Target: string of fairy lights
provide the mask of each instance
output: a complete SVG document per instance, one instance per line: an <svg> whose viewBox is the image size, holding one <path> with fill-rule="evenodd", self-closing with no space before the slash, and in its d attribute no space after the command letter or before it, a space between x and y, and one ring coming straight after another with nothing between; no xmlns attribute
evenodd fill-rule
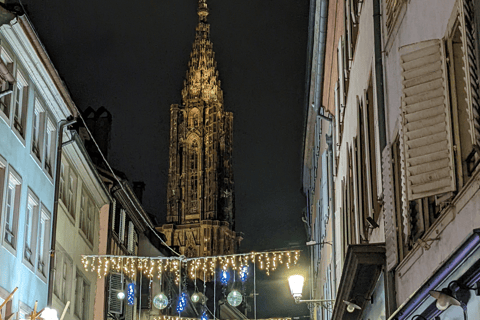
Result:
<svg viewBox="0 0 480 320"><path fill-rule="evenodd" d="M175 309L178 313L178 317L168 316L161 316L154 319L161 320L191 320L188 318L180 318L181 314L186 308L188 298L194 303L201 302L201 315L200 320L208 320L207 310L215 319L215 307L213 315L209 310L206 304L205 293L205 282L216 281L218 273L223 295L231 306L236 307L245 301L246 297L245 284L249 274L250 266L253 265L253 278L255 283L255 272L256 268L265 271L268 276L281 265L285 265L287 269L298 264L301 251L295 250L284 251L257 252L229 255L187 258L183 256L167 257L148 257L104 255L84 255L81 260L86 271L97 273L98 278L106 277L110 272L123 274L132 281L128 283L126 295L128 304L133 306L135 293L135 280L137 276L150 278L150 284L154 279L158 279L161 285L163 279L172 279L170 283L175 283L179 290ZM162 310L172 305L172 294L164 291L160 289L153 299L153 307ZM191 297L187 293L187 278L194 280L195 290ZM197 279L203 280L204 284L203 298L201 298L196 285ZM237 280L241 283L241 287L228 286L232 275L234 284ZM125 299L125 293L121 290L117 294L117 299ZM227 287L232 290L227 294ZM254 286L254 298L255 296L255 285Z"/></svg>
<svg viewBox="0 0 480 320"><path fill-rule="evenodd" d="M155 320L198 320L198 318L193 318L183 317L173 316L163 315L161 316L157 316L152 319ZM292 320L292 318L270 318L268 319L256 319L259 320Z"/></svg>
<svg viewBox="0 0 480 320"><path fill-rule="evenodd" d="M83 255L81 260L85 270L91 272L96 272L99 279L108 275L110 271L117 272L121 272L133 280L139 272L150 279L156 278L160 279L163 272L172 272L175 276L175 283L178 283L182 269L186 269L191 279L195 279L201 274L206 274L207 276L214 276L216 268L223 270L232 269L240 274L243 269L251 263L256 263L260 270L264 270L267 275L276 270L279 265L285 265L288 269L293 265L297 265L301 251L295 250L289 251L257 252L242 254L189 258L183 256L177 257L147 257L129 256L101 255Z"/></svg>

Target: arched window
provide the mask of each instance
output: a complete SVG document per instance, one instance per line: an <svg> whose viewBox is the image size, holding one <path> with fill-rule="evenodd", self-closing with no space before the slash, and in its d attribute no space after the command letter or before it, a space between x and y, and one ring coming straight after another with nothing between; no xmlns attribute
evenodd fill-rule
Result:
<svg viewBox="0 0 480 320"><path fill-rule="evenodd" d="M190 210L192 213L197 212L198 185L198 174L199 152L198 144L195 140L190 147L189 159L190 181L190 193L191 201Z"/></svg>

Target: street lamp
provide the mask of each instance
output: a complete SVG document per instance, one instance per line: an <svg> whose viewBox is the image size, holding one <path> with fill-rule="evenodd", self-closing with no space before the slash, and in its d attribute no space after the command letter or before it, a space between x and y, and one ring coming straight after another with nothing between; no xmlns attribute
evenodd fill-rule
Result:
<svg viewBox="0 0 480 320"><path fill-rule="evenodd" d="M311 300L301 300L304 282L304 277L300 275L293 275L288 278L291 293L297 304L301 303L305 303L317 305L325 309L330 310L335 300L327 300L323 299Z"/></svg>

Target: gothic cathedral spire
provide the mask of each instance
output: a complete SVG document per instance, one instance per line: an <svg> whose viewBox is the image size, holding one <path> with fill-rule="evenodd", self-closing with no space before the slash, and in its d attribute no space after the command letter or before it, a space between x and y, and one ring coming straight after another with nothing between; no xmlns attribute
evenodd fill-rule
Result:
<svg viewBox="0 0 480 320"><path fill-rule="evenodd" d="M223 111L223 92L221 88L213 46L210 40L210 26L207 21L209 9L205 0L198 0L199 20L182 91L182 105L171 105L170 112L171 120L170 129L169 173L167 195L167 223L157 229L166 235L168 245L177 247L180 253L188 257L229 254L234 253L241 239L235 231L234 186L232 160L233 113Z"/></svg>

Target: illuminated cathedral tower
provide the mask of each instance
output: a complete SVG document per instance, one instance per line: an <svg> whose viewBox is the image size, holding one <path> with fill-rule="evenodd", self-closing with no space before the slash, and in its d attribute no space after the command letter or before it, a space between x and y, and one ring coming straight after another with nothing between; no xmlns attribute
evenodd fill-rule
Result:
<svg viewBox="0 0 480 320"><path fill-rule="evenodd" d="M207 21L209 11L205 0L199 0L198 16L199 20L182 92L182 105L171 105L169 168L167 199L167 223L157 229L166 236L168 245L178 247L179 252L188 257L219 255L234 253L241 238L235 231L234 187L232 161L233 113L223 111L223 95L216 66L215 55L210 37L210 26Z"/></svg>

